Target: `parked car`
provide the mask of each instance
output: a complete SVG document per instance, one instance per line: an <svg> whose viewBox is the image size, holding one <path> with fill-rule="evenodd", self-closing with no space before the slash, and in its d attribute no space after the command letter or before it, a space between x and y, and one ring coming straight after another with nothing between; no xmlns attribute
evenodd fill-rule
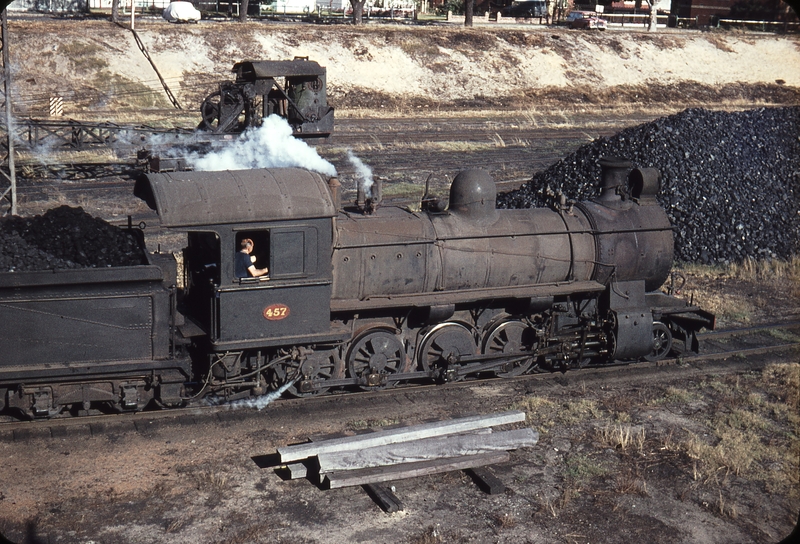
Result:
<svg viewBox="0 0 800 544"><path fill-rule="evenodd" d="M201 18L201 12L195 8L191 2L185 1L173 1L163 11L162 17L166 20L173 23L198 23Z"/></svg>
<svg viewBox="0 0 800 544"><path fill-rule="evenodd" d="M510 6L503 8L499 12L503 17L526 18L530 18L547 17L547 10L545 0L531 0L527 1L515 2Z"/></svg>
<svg viewBox="0 0 800 544"><path fill-rule="evenodd" d="M607 26L607 21L599 17L594 13L581 11L571 11L566 19L567 26L572 29L591 29L606 30Z"/></svg>

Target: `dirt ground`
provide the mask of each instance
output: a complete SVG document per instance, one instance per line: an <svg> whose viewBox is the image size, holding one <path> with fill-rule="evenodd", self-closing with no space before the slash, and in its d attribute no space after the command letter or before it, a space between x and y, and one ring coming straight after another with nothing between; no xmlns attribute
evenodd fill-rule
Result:
<svg viewBox="0 0 800 544"><path fill-rule="evenodd" d="M67 436L39 424L17 433L0 432L0 534L15 543L283 543L374 542L427 544L461 542L547 543L688 542L701 543L778 542L792 531L800 511L800 357L785 351L766 360L742 358L714 366L664 368L631 377L621 370L597 378L571 372L548 380L498 381L376 394L279 401L260 411L249 409L185 414L166 419L120 418L101 424L78 424ZM563 30L353 29L270 27L254 23L225 32L205 26L179 27L154 22L143 24L142 34L160 68L186 104L198 103L212 82L226 77L233 60L307 55L327 66L333 104L346 115L360 117L370 106L391 116L418 110L426 115L521 107L535 118L535 108L630 107L629 99L640 96L654 110L702 104L731 107L798 102L800 56L797 37L731 33L585 34ZM323 491L306 480L286 481L274 469L276 448L317 435L362 432L369 428L506 410L525 409L529 425L540 432L539 445L513 452L511 462L491 468L509 489L496 497L483 494L463 471L393 482L404 511L384 514L360 487ZM151 70L122 29L97 21L10 21L10 31L20 45L12 48L21 103L34 116L52 93L71 91L70 115L119 120L143 115L143 107L164 106ZM783 269L711 269L683 265L687 296L720 315L721 327L796 319L800 314L800 283L796 262ZM775 331L789 341L798 337L794 332ZM177 115L163 121L187 125ZM45 68L32 74L33 60Z"/></svg>
<svg viewBox="0 0 800 544"><path fill-rule="evenodd" d="M279 401L262 411L244 410L182 416L173 420L130 419L101 425L81 425L65 437L34 429L2 440L0 532L13 542L216 543L380 542L439 543L462 542L612 543L633 541L714 543L743 542L776 543L792 531L798 511L798 396L800 373L796 352L776 355L763 372L745 370L759 361L739 361L739 372L730 372L729 365L625 377L623 371L599 378L569 372L555 380L531 382L498 381L467 386L446 386L403 393ZM405 510L384 514L359 487L323 491L306 480L285 481L275 469L275 448L302 441L310 435L362 432L367 428L523 408L542 438L535 447L514 451L510 462L491 469L509 488L503 495L484 495L464 471L391 482Z"/></svg>

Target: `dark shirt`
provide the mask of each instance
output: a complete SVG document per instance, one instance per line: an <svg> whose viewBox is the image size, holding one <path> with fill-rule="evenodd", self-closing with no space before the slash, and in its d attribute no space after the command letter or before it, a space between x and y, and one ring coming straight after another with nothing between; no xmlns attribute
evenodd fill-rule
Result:
<svg viewBox="0 0 800 544"><path fill-rule="evenodd" d="M250 276L248 268L253 265L249 254L240 251L236 253L235 264L235 274L237 278L245 278Z"/></svg>

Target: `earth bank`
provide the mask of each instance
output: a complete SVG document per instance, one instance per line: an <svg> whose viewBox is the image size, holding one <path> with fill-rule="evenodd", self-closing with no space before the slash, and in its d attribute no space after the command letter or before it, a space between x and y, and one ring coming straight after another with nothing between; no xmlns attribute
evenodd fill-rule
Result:
<svg viewBox="0 0 800 544"><path fill-rule="evenodd" d="M341 397L275 404L263 412L199 421L196 426L143 420L102 429L83 426L69 439L35 428L20 438L0 433L0 533L16 542L215 542L403 542L420 543L467 542L776 542L791 531L800 507L798 457L800 370L796 354L780 354L767 372L713 372L674 377L657 374L650 381L610 384L570 373L546 385L518 385L502 382L358 401ZM196 105L227 72L234 61L246 58L286 58L305 53L327 66L334 105L341 110L366 106L390 114L460 107L574 107L575 101L595 107L629 107L633 95L652 104L751 106L758 104L797 104L798 51L796 38L742 34L586 34L557 29L487 31L455 29L324 28L259 24L181 27L147 21L141 27L143 38L182 102ZM498 497L481 496L462 472L398 482L407 510L390 516L379 511L359 488L324 493L305 481L284 482L253 459L311 435L355 431L373 427L509 409L524 408L543 437L536 448L514 453L515 465L496 468L512 491ZM147 108L166 107L156 80L124 30L98 21L43 23L11 21L20 103L31 114L42 111L50 93L70 91L67 112L106 120L139 116ZM786 278L775 284L752 278L746 282L715 269L689 279L693 289L718 296L729 312L732 301L747 307L751 320L798 314L798 281ZM166 123L178 118L160 113Z"/></svg>
<svg viewBox="0 0 800 544"><path fill-rule="evenodd" d="M800 103L800 36L751 33L680 31L649 33L630 29L595 32L572 31L561 27L531 26L516 29L464 28L456 26L409 27L379 26L320 26L304 24L205 22L198 25L172 25L160 20L141 20L136 29L158 69L186 112L195 112L204 96L216 90L216 82L230 78L232 63L244 60L282 60L304 55L326 67L330 102L340 110L366 109L369 116L394 111L547 107L558 106L656 106L792 104ZM16 110L21 116L40 116L46 113L50 96L63 96L66 116L84 115L114 117L143 114L145 109L171 107L150 64L139 51L130 32L106 21L33 21L12 19L9 24Z"/></svg>

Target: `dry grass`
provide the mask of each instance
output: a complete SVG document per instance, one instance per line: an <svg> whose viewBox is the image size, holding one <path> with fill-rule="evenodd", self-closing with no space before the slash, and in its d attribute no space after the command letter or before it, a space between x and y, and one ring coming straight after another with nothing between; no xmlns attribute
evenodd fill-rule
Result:
<svg viewBox="0 0 800 544"><path fill-rule="evenodd" d="M701 419L708 432L702 435L691 433L678 445L693 462L693 479L704 484L724 484L731 475L754 481L762 481L766 487L778 493L796 496L800 493L800 418L798 412L798 398L800 394L800 364L796 363L772 364L759 374L755 374L743 384L739 376L702 382L699 388L709 406ZM732 504L724 504L718 509L727 516L736 515Z"/></svg>
<svg viewBox="0 0 800 544"><path fill-rule="evenodd" d="M748 281L756 281L776 279L788 279L794 282L800 282L800 256L795 256L787 261L778 259L773 259L757 260L752 258L748 258L741 263L734 263L728 266L728 274L733 277Z"/></svg>
<svg viewBox="0 0 800 544"><path fill-rule="evenodd" d="M607 425L597 430L597 437L602 446L625 450L632 447L635 448L638 452L642 453L646 439L646 432L643 426L633 427L627 424L616 424L612 425Z"/></svg>
<svg viewBox="0 0 800 544"><path fill-rule="evenodd" d="M573 481L569 481L560 493L539 495L538 498L541 508L552 518L558 518L561 512L569 506L575 498L580 495L581 489L575 486Z"/></svg>
<svg viewBox="0 0 800 544"><path fill-rule="evenodd" d="M602 463L591 456L580 453L568 457L565 461L565 477L577 484L584 484L593 478L607 474L608 470Z"/></svg>
<svg viewBox="0 0 800 544"><path fill-rule="evenodd" d="M753 282L784 280L788 280L797 284L800 283L800 256L794 256L787 260L775 259L759 259L748 258L740 263L733 263L726 265L705 265L697 263L678 263L677 268L693 276L708 279L736 279Z"/></svg>
<svg viewBox="0 0 800 544"><path fill-rule="evenodd" d="M764 383L770 388L772 393L776 395L778 400L785 402L786 406L796 414L800 405L800 363L783 363L781 364L772 364L766 367L762 374Z"/></svg>
<svg viewBox="0 0 800 544"><path fill-rule="evenodd" d="M477 117L490 119L507 120L512 112L524 123L520 126L557 128L562 127L574 128L578 126L586 128L605 128L609 126L608 116L626 117L635 116L651 116L655 118L680 112L684 108L680 106L661 105L657 106L627 102L618 104L612 103L601 105L562 104L557 106L546 104L538 106L520 102L518 107L510 106L500 109L472 109L468 108L452 109L427 108L423 113L428 114L434 109L437 117L454 119L473 118ZM409 116L409 111L391 110L348 106L347 104L337 104L336 114L337 118L368 119L376 118L385 119L405 119ZM597 115L601 109L604 115Z"/></svg>
<svg viewBox="0 0 800 544"><path fill-rule="evenodd" d="M390 426L399 424L400 420L396 418L382 418L380 419L374 419L358 420L348 423L348 429L355 431L373 428L389 427Z"/></svg>
<svg viewBox="0 0 800 544"><path fill-rule="evenodd" d="M526 412L528 422L535 423L541 425L547 425L547 422L551 422L550 427L553 424L552 419L553 415L556 410L556 403L544 397L532 396L514 404L511 408L513 410L521 410Z"/></svg>
<svg viewBox="0 0 800 544"><path fill-rule="evenodd" d="M465 538L458 532L455 532L448 529L444 529L438 524L434 526L428 526L420 535L414 536L409 539L409 544L455 544L469 541Z"/></svg>
<svg viewBox="0 0 800 544"><path fill-rule="evenodd" d="M401 43L401 49L407 54L415 58L434 58L440 56L440 50L438 46L423 40L417 39L404 39Z"/></svg>
<svg viewBox="0 0 800 544"><path fill-rule="evenodd" d="M800 256L795 256L787 260L771 259L757 260L751 259L725 266L709 266L690 263L677 263L676 270L688 278L687 285L683 290L684 295L692 295L695 303L716 315L719 327L763 321L782 312L792 313L800 304ZM732 286L727 290L735 294L728 294L718 288L720 283ZM778 292L782 298L780 308L775 308L775 297Z"/></svg>
<svg viewBox="0 0 800 544"><path fill-rule="evenodd" d="M558 414L559 422L565 425L574 425L589 420L601 418L603 413L594 400L581 399L577 401L570 401L563 404Z"/></svg>
<svg viewBox="0 0 800 544"><path fill-rule="evenodd" d="M490 520L490 524L496 529L509 529L517 526L518 522L514 515L510 514L506 512L501 513L499 512L495 512L490 514L489 518Z"/></svg>
<svg viewBox="0 0 800 544"><path fill-rule="evenodd" d="M665 391L663 396L650 402L651 405L673 404L680 405L684 405L696 401L700 398L700 394L695 391L689 391L685 389L672 386L668 386Z"/></svg>
<svg viewBox="0 0 800 544"><path fill-rule="evenodd" d="M631 495L648 496L647 484L639 472L637 467L626 466L622 467L616 474L613 483L614 491L621 494Z"/></svg>
<svg viewBox="0 0 800 544"><path fill-rule="evenodd" d="M221 493L227 490L229 486L228 477L225 473L214 471L201 471L195 475L197 489L203 491Z"/></svg>

